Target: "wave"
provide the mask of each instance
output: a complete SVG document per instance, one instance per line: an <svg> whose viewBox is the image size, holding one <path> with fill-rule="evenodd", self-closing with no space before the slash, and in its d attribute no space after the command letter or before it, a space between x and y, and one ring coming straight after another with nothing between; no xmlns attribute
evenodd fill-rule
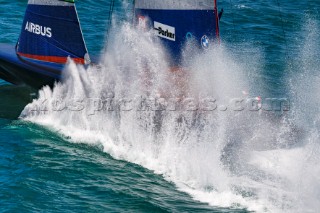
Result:
<svg viewBox="0 0 320 213"><path fill-rule="evenodd" d="M105 151L117 159L133 162L164 176L164 178L175 183L179 189L189 193L194 199L215 206L261 212L285 212L316 211L319 201L319 135L317 103L318 75L319 60L313 56L319 50L317 23L311 24L311 30L300 55L299 67L288 78L287 86L292 93L289 98L293 101L290 111L278 113L253 110L230 110L230 100L248 100L248 94L255 94L255 88L250 79L250 73L259 71L260 64L264 60L258 55L250 55L248 50L235 50L222 44L203 53L197 52L192 44L185 45L183 71L171 72L167 56L158 39L150 32L142 32L133 28L130 24L125 23L120 27L114 28L110 34L107 51L102 55L100 64L86 69L69 61L65 68L64 80L52 89L45 87L39 92L39 97L26 107L21 115L22 119L47 126L67 136L70 141L101 145ZM211 111L200 107L201 100L210 100ZM310 115L310 100L314 110ZM240 56L235 52L242 52L247 54ZM292 64L288 64L288 69L292 69ZM174 100L173 105L167 100ZM313 75L308 74L311 69Z"/></svg>

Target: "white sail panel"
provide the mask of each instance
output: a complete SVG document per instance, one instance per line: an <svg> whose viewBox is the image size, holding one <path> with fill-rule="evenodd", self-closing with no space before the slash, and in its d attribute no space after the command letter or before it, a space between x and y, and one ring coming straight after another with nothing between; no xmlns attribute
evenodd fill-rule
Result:
<svg viewBox="0 0 320 213"><path fill-rule="evenodd" d="M39 5L56 6L69 6L74 5L74 3L62 1L60 0L29 0L28 3L29 4Z"/></svg>
<svg viewBox="0 0 320 213"><path fill-rule="evenodd" d="M135 3L135 8L138 9L150 9L169 10L213 10L214 8L214 1L212 0L136 0Z"/></svg>

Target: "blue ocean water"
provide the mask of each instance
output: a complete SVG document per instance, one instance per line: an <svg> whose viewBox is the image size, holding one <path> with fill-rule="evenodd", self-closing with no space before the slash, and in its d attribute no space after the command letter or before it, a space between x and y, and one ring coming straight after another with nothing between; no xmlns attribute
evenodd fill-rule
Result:
<svg viewBox="0 0 320 213"><path fill-rule="evenodd" d="M205 73L209 60L219 63L218 70L211 80L216 78L217 90L228 91L244 84L253 96L289 98L292 103L290 112L280 118L260 118L255 114L244 115L241 119L220 117L218 121L209 120L194 128L175 127L171 120L167 120L167 131L161 130L157 139L150 137L153 128L143 122L149 118L123 117L118 127L112 119L88 118L63 112L34 115L26 113L25 119L0 119L0 212L85 212L249 212L317 212L320 205L319 163L320 145L318 101L319 97L319 58L320 2L316 0L294 2L286 0L262 1L241 0L237 1L219 1L219 7L225 10L221 22L223 52L210 53L194 63L200 76ZM84 91L99 95L101 86L111 73L122 84L125 78L117 73L122 67L135 69L135 61L129 60L137 53L152 51L147 40L124 23L132 13L131 1L116 1L113 26L108 45L113 52L104 53L106 33L110 27L110 1L98 1L83 0L77 2L77 8L90 55L103 55L101 59L108 69L104 73L97 72L92 84L79 86L74 73L81 73L81 69L73 66L68 67L71 76L68 82L50 93L48 88L43 90L44 97L53 99L60 96L70 97L69 91L79 94ZM0 0L0 43L15 43L18 37L27 1L14 1ZM161 55L152 55L151 68L161 71L161 65L152 62L164 60ZM205 86L211 85L199 76L199 81ZM122 45L127 38L131 46ZM8 85L0 79L0 87ZM176 128L177 136L169 131ZM145 129L135 125L146 125ZM11 99L17 98L14 92ZM9 97L2 98L6 103ZM114 65L107 58L113 59Z"/></svg>

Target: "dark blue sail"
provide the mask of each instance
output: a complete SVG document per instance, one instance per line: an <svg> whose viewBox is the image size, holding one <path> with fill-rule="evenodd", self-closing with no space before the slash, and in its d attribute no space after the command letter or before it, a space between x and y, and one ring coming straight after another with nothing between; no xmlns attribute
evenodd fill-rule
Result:
<svg viewBox="0 0 320 213"><path fill-rule="evenodd" d="M135 15L137 24L141 27L149 28L153 28L155 32L161 39L163 43L170 53L170 57L173 65L178 65L180 62L182 49L187 40L194 40L198 45L198 47L206 49L210 47L215 39L217 39L219 29L215 5L213 0L160 0L135 0Z"/></svg>
<svg viewBox="0 0 320 213"><path fill-rule="evenodd" d="M73 1L49 0L29 0L22 27L20 36L17 47L17 54L22 57L29 59L32 59L40 61L58 63L62 64L66 63L68 57L72 58L77 63L86 64L90 62L88 52L83 37L75 5Z"/></svg>

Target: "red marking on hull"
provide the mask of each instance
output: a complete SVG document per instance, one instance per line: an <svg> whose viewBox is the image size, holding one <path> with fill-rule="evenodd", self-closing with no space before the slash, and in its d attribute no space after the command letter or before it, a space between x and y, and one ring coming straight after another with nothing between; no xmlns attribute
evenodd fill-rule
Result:
<svg viewBox="0 0 320 213"><path fill-rule="evenodd" d="M68 57L50 56L44 56L28 54L20 53L18 52L17 54L20 56L24 57L41 61L48 62L63 64L65 64L67 61ZM70 58L76 63L81 64L85 64L85 60L82 58Z"/></svg>

